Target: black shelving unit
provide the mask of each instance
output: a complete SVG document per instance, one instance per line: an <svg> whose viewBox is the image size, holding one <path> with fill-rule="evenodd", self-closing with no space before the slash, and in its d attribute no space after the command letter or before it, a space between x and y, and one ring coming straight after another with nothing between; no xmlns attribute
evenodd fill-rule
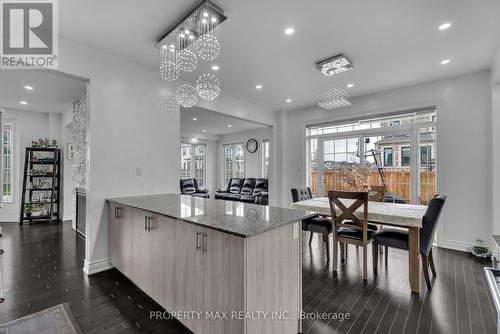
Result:
<svg viewBox="0 0 500 334"><path fill-rule="evenodd" d="M60 199L61 195L59 191L61 183L60 149L56 148L38 148L26 147L25 158L23 184L21 196L20 219L20 224L27 222L60 222ZM49 214L40 216L26 216L25 211L26 205L39 206L49 206ZM34 180L51 179L50 187L38 188L34 188ZM50 193L46 201L33 201L33 194L36 192L46 192ZM51 166L52 168L43 167L42 169L47 171L46 173L34 174L33 171L34 166ZM32 185L28 188L28 183ZM45 160L37 160L42 158Z"/></svg>

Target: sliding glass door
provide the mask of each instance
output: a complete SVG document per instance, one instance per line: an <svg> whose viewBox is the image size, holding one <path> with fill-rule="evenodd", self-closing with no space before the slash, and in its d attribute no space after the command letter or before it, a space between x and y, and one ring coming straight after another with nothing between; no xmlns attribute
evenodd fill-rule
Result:
<svg viewBox="0 0 500 334"><path fill-rule="evenodd" d="M315 196L326 196L327 190L340 190L351 191L365 189L371 186L382 185L386 187L386 202L425 204L437 193L436 180L436 142L435 111L429 113L405 115L354 122L349 124L329 125L307 129L307 182Z"/></svg>

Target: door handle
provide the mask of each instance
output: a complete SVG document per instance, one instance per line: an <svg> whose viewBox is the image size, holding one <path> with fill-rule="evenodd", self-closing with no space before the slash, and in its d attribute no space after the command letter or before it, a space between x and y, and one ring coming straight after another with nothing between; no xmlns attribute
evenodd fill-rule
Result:
<svg viewBox="0 0 500 334"><path fill-rule="evenodd" d="M197 232L196 235L196 250L197 252L201 250L203 248L200 246L200 242L199 238L200 239L199 237L203 234L201 232Z"/></svg>
<svg viewBox="0 0 500 334"><path fill-rule="evenodd" d="M205 253L207 252L207 234L205 233L203 233L202 238L202 243L203 247L202 252Z"/></svg>

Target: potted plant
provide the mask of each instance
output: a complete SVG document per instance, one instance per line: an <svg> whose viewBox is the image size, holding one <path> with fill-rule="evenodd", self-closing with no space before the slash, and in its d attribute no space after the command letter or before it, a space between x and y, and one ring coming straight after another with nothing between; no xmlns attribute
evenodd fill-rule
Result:
<svg viewBox="0 0 500 334"><path fill-rule="evenodd" d="M475 256L479 258L487 258L491 256L491 252L489 248L490 247L485 246L485 244L483 240L479 239L477 239L475 244L474 246L470 248L471 253Z"/></svg>
<svg viewBox="0 0 500 334"><path fill-rule="evenodd" d="M24 212L26 216L27 217L31 217L31 214L33 210L33 208L32 204L25 204Z"/></svg>

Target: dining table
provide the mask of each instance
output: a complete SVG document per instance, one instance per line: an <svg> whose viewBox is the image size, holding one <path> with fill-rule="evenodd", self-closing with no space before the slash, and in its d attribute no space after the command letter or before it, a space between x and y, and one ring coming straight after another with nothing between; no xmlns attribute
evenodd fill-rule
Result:
<svg viewBox="0 0 500 334"><path fill-rule="evenodd" d="M408 229L409 233L408 240L409 278L410 289L414 293L420 293L420 264L419 260L420 250L419 232L422 227L422 219L425 214L427 207L423 205L403 204L384 202L380 202L368 201L368 222L382 225L388 225ZM321 215L331 216L330 206L328 197L318 197L316 198L296 202L289 205L293 208L314 212ZM353 213L359 218L363 219L363 205ZM355 201L342 198L341 202L348 207ZM342 212L337 208L339 214Z"/></svg>

